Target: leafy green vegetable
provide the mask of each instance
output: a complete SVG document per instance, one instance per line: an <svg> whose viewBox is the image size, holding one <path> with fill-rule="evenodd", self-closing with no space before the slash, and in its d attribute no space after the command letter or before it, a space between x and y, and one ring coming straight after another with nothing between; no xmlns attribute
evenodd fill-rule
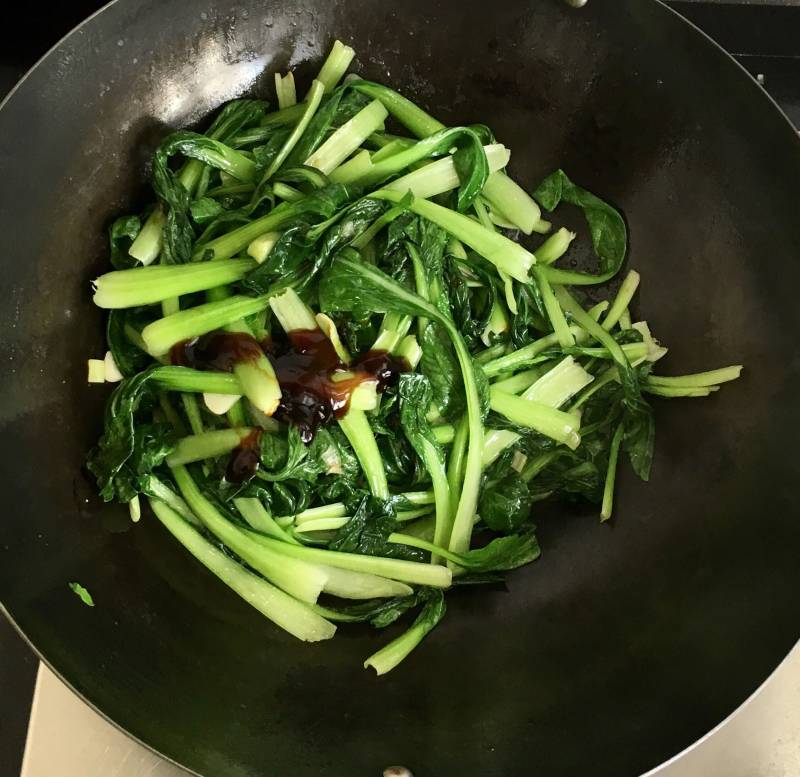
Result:
<svg viewBox="0 0 800 777"><path fill-rule="evenodd" d="M456 553L415 537L400 533L394 533L389 536L389 542L407 545L429 551L433 554L440 554L456 565L477 574L508 571L518 568L532 562L540 556L540 549L533 530L525 532L496 538L483 547L474 549L461 553Z"/></svg>
<svg viewBox="0 0 800 777"><path fill-rule="evenodd" d="M106 501L118 500L126 503L139 493L139 477L149 473L166 459L173 449L176 441L175 433L171 427L162 423L142 423L139 419L144 412L152 408L155 402L151 378L157 368L151 368L121 382L109 399L105 413L105 431L97 446L90 455L87 464L90 471L96 476L101 496Z"/></svg>
<svg viewBox="0 0 800 777"><path fill-rule="evenodd" d="M558 170L542 182L533 193L534 198L548 211L554 211L561 202L566 202L582 208L590 229L593 247L600 261L600 273L594 275L548 267L545 272L551 282L580 285L605 283L619 272L625 259L627 248L627 230L624 220L618 211L591 193L574 184L563 170Z"/></svg>
<svg viewBox="0 0 800 777"><path fill-rule="evenodd" d="M354 622L369 622L374 628L384 628L395 622L409 610L421 604L429 594L426 588L421 588L411 595L363 602L345 607L317 607L317 611L324 617L334 621Z"/></svg>
<svg viewBox="0 0 800 777"><path fill-rule="evenodd" d="M75 582L70 582L69 585L70 588L86 606L93 607L95 606L93 598L89 591L79 583Z"/></svg>
<svg viewBox="0 0 800 777"><path fill-rule="evenodd" d="M436 519L434 535L434 543L444 546L449 543L452 527L451 520L452 516L450 486L448 481L444 454L436 439L427 417L427 411L431 404L432 392L428 379L424 375L410 374L401 376L398 393L401 424L407 437L423 462L430 476L435 497Z"/></svg>
<svg viewBox="0 0 800 777"><path fill-rule="evenodd" d="M111 271L94 280L94 303L110 311L105 340L123 380L108 398L102 436L86 461L104 499L121 501L138 521L140 492L148 496L156 518L182 546L231 589L284 630L305 641L329 639L337 622L368 622L381 629L416 608L417 618L406 632L366 660L380 674L395 668L441 619L445 610L443 591L453 585L502 583L504 574L539 557L531 516L533 504L543 499L588 500L609 520L622 450L643 480L651 474L655 418L644 396L707 397L741 374L741 366L671 377L653 375L653 366L666 352L643 321L632 323L631 308L641 277L631 269L612 298L589 306L569 288L602 283L618 273L626 260L627 230L622 214L557 171L536 188L535 199L551 213L563 202L583 208L600 266L595 275L571 269L574 233L542 218L539 204L504 171L512 156L485 124L448 127L390 87L344 75L356 52L337 41L301 103L291 74L276 79L279 110L266 114L263 101L235 100L223 107L205 132L175 131L160 143L153 158L154 203L109 225ZM518 233L547 235L535 249L520 244ZM91 379L120 377L90 359ZM388 116L409 132L407 137L384 131Z"/></svg>
<svg viewBox="0 0 800 777"><path fill-rule="evenodd" d="M331 550L368 555L375 555L407 559L417 561L422 560L419 553L407 551L397 546L387 546L387 538L398 526L394 506L390 501L381 500L371 496L363 496L352 512L352 516L346 525L338 531L328 546Z"/></svg>
<svg viewBox="0 0 800 777"><path fill-rule="evenodd" d="M468 547L480 484L481 452L483 437L481 405L472 359L461 336L451 321L430 303L401 286L380 270L360 261L354 251L341 252L327 274L323 276L319 290L320 302L323 309L360 311L370 309L380 312L396 312L408 315L422 315L434 319L447 330L456 352L465 388L469 435L463 486L454 520L451 538L451 548L458 551Z"/></svg>
<svg viewBox="0 0 800 777"><path fill-rule="evenodd" d="M410 653L441 620L446 612L446 605L441 591L431 590L425 605L412 626L406 632L366 659L364 666L373 668L379 676L386 673L395 667L407 657Z"/></svg>
<svg viewBox="0 0 800 777"><path fill-rule="evenodd" d="M526 482L517 473L512 470L498 480L487 485L482 492L478 507L478 511L482 521L491 529L507 535L516 532L529 519L532 502L531 496Z"/></svg>
<svg viewBox="0 0 800 777"><path fill-rule="evenodd" d="M221 213L226 212L224 208L217 200L210 197L203 197L192 202L190 206L190 211L192 219L197 225L203 225L217 218Z"/></svg>
<svg viewBox="0 0 800 777"><path fill-rule="evenodd" d="M460 182L457 194L457 210L463 212L470 206L483 188L489 175L489 167L483 145L483 140L474 129L467 127L457 127L442 130L429 136L408 148L371 165L368 173L356 181L365 186L374 186L410 166L427 158L447 153L455 148L453 160Z"/></svg>
<svg viewBox="0 0 800 777"><path fill-rule="evenodd" d="M241 281L241 286L249 292L260 294L289 285L300 287L308 286L337 250L358 238L386 209L385 204L372 200L361 200L349 208L342 217L324 231L306 218L287 227L270 252L266 260ZM349 190L338 184L330 193L344 203L350 196Z"/></svg>
<svg viewBox="0 0 800 777"><path fill-rule="evenodd" d="M128 252L130 248L141 229L141 222L138 216L124 216L115 220L109 228L109 237L110 259L112 266L116 269L121 270L136 266L137 262Z"/></svg>
<svg viewBox="0 0 800 777"><path fill-rule="evenodd" d="M144 348L141 339L141 330L151 321L146 308L130 308L126 309L110 310L106 330L106 340L115 362L123 377L131 377L143 370L150 364L151 358Z"/></svg>

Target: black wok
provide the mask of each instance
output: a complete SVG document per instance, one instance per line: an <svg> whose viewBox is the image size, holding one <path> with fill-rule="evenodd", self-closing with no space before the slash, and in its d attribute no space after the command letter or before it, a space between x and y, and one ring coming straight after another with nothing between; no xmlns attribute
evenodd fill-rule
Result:
<svg viewBox="0 0 800 777"><path fill-rule="evenodd" d="M0 532L0 601L22 633L67 683L129 733L196 772L211 777L373 775L390 762L406 763L419 777L548 775L634 776L677 752L717 723L755 689L800 635L800 516L796 505L800 307L795 300L800 281L800 145L792 128L759 87L721 50L655 0L594 0L580 13L555 0L490 2L219 0L119 0L88 21L51 51L0 109L0 234L4 235L0 288L0 484L4 501ZM149 152L169 129L197 121L224 100L244 92L269 93L272 70L297 65L301 78L312 73L335 36L356 46L361 73L402 89L448 123L487 121L513 152L511 172L529 187L561 164L577 180L623 209L631 229L631 262L644 276L639 308L672 349L666 367L684 371L742 361L747 377L710 400L657 404L657 453L652 483L644 485L625 472L614 525L599 527L594 510L559 505L539 511L543 559L510 577L507 590L470 590L452 595L447 620L400 669L378 680L359 665L385 635L349 628L331 643L307 647L277 630L205 572L151 519L132 526L123 509L101 506L81 471L84 454L98 434L105 391L85 384L85 358L102 353L102 315L90 305L88 280L106 267L104 228L112 217L142 200ZM76 579L93 593L97 607L85 608L66 585Z"/></svg>

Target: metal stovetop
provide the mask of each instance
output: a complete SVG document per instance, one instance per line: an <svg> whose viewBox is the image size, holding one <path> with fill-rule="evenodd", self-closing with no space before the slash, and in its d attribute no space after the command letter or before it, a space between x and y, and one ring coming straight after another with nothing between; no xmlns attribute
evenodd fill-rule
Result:
<svg viewBox="0 0 800 777"><path fill-rule="evenodd" d="M797 777L800 773L800 652L797 648L757 696L719 730L682 759L659 772L659 777ZM24 777L168 777L185 774L131 742L76 699L47 671L40 673L35 715ZM800 0L673 0L668 3L717 40L760 80L795 124L800 128ZM0 96L6 93L33 63L65 33L104 3L93 0L72 0L68 3L49 4L45 12L39 4L17 4L13 23L0 26ZM19 777L38 666L37 660L5 620L0 617L0 777Z"/></svg>

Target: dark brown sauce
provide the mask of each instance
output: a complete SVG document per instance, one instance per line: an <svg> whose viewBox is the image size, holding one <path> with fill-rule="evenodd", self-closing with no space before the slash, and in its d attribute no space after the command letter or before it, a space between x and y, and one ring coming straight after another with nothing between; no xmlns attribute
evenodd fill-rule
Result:
<svg viewBox="0 0 800 777"><path fill-rule="evenodd" d="M251 433L241 440L240 444L232 451L226 469L226 479L232 483L242 483L253 477L260 463L260 442L262 431L255 428Z"/></svg>
<svg viewBox="0 0 800 777"><path fill-rule="evenodd" d="M310 442L318 429L345 415L348 410L352 392L362 383L375 381L379 392L396 382L399 372L409 369L405 362L385 352L373 351L356 360L348 367L341 362L331 342L323 332L318 330L297 330L290 333L286 345L272 341L273 352L270 356L282 391L282 398L274 418L296 426L304 442ZM345 372L350 373L350 377L335 379Z"/></svg>
<svg viewBox="0 0 800 777"><path fill-rule="evenodd" d="M170 352L170 360L173 365L191 367L200 370L230 372L237 363L255 361L263 355L262 347L254 337L246 333L215 331L201 337L183 341L174 345Z"/></svg>
<svg viewBox="0 0 800 777"><path fill-rule="evenodd" d="M218 331L174 345L170 354L172 364L203 370L230 372L237 363L256 360L265 352L273 365L282 393L281 401L274 415L276 420L296 426L304 443L310 442L318 429L345 415L348 409L352 392L362 383L375 381L378 393L396 384L400 373L409 370L406 361L385 351L370 351L355 359L349 367L342 363L328 337L320 329L292 331L285 339L269 338L260 343L247 334ZM234 450L229 467L229 475L240 466L238 459L247 460L247 445ZM248 468L241 464L242 471L247 472Z"/></svg>
<svg viewBox="0 0 800 777"><path fill-rule="evenodd" d="M369 375L378 382L377 390L380 394L388 388L393 387L397 384L401 373L409 371L409 365L405 359L394 355L387 351L379 350L371 350L361 356L356 358L351 365L352 370Z"/></svg>

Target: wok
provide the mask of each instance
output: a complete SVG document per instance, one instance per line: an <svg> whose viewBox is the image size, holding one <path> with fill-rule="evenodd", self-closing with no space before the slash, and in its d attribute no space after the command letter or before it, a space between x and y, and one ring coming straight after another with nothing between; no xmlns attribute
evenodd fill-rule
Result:
<svg viewBox="0 0 800 777"><path fill-rule="evenodd" d="M34 648L78 693L130 734L195 772L213 777L371 775L390 763L406 763L419 777L593 774L597 777L635 775L677 752L721 720L757 687L800 635L800 518L797 507L800 361L794 344L800 327L800 222L797 209L800 145L792 128L761 89L718 47L656 0L595 0L579 13L554 0L485 2L270 0L119 0L90 19L50 51L0 109L0 233L5 237L0 286L0 467L4 505L0 531L0 601ZM268 94L273 70L297 67L301 81L312 74L335 36L356 47L360 73L396 86L448 123L487 121L513 152L511 173L529 188L558 166L623 209L631 230L631 262L644 276L638 306L672 350L664 367L683 372L735 362L747 364L746 378L709 400L657 402L657 452L652 483L642 484L624 472L614 524L600 527L594 509L559 504L538 510L542 560L510 576L507 589L460 591L451 596L448 618L398 671L378 680L359 665L387 635L345 628L332 643L308 646L291 640L206 573L150 518L132 526L123 508L101 505L81 470L84 454L99 434L105 390L85 384L85 358L102 353L102 316L90 303L88 280L106 268L105 227L114 216L144 202L148 155L169 129L192 124L229 98L245 93ZM77 579L93 593L97 607L84 607L66 585Z"/></svg>

